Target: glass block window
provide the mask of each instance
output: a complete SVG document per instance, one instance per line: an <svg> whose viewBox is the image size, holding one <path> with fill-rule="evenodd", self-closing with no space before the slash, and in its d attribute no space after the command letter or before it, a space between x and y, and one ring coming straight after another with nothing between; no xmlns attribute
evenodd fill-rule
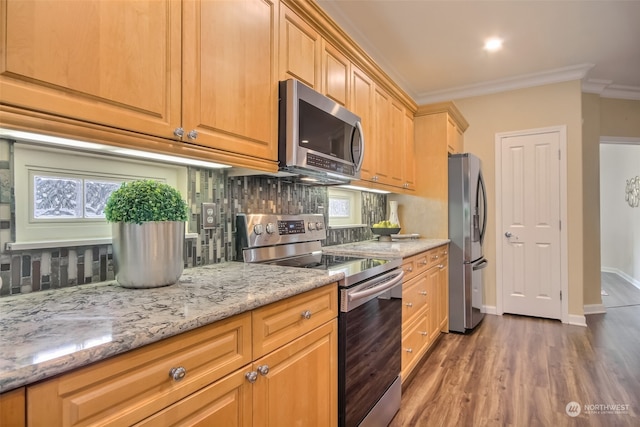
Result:
<svg viewBox="0 0 640 427"><path fill-rule="evenodd" d="M351 198L344 198L334 197L329 199L329 218L348 218L351 214Z"/></svg>
<svg viewBox="0 0 640 427"><path fill-rule="evenodd" d="M33 182L34 204L34 219L71 218L82 218L82 180L74 178L63 178L40 176L35 175Z"/></svg>
<svg viewBox="0 0 640 427"><path fill-rule="evenodd" d="M122 182L122 181L115 182L111 181L85 180L84 183L84 218L105 218L104 210L107 201L112 192L119 188Z"/></svg>
<svg viewBox="0 0 640 427"><path fill-rule="evenodd" d="M336 188L328 188L328 195L329 201L328 218L329 226L361 226L362 206L360 191L349 190Z"/></svg>

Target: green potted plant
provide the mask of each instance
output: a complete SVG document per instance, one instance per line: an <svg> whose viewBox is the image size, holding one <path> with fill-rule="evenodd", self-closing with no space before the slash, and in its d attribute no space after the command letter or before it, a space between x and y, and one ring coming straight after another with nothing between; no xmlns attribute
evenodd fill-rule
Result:
<svg viewBox="0 0 640 427"><path fill-rule="evenodd" d="M112 223L112 240L115 272L117 281L121 286L131 288L151 288L175 284L181 275L184 267L183 255L184 239L188 208L178 191L169 185L151 180L139 180L124 183L110 195L105 208L105 218Z"/></svg>

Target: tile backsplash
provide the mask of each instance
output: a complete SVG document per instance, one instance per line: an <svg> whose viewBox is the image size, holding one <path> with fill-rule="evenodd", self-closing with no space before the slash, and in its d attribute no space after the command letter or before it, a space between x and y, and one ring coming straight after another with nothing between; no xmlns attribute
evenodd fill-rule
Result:
<svg viewBox="0 0 640 427"><path fill-rule="evenodd" d="M235 221L235 213L279 213L288 214L311 213L326 213L328 204L327 187L303 185L286 179L267 176L251 176L231 177L224 171L189 167L188 172L188 188L187 201L190 208L188 231L190 237L185 240L184 260L186 268L235 260L236 255L234 245ZM10 242L15 229L13 198L13 186L10 151L5 149L8 142L0 140L0 265L0 296L4 296L65 287L114 279L114 274L111 245L85 246L23 251L4 251L5 243ZM362 222L372 224L386 217L387 195L362 192ZM329 229L324 246L372 239L371 231L367 227ZM210 229L202 229L201 202L213 203L215 208L215 226Z"/></svg>

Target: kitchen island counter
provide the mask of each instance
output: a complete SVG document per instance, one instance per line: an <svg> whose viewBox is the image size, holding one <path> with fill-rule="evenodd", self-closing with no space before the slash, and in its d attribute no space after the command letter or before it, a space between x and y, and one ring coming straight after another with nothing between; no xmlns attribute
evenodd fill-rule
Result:
<svg viewBox="0 0 640 427"><path fill-rule="evenodd" d="M370 257L383 257L406 258L442 245L449 243L450 239L402 239L389 242L381 242L377 240L371 240L323 247L323 252L334 254L339 254Z"/></svg>
<svg viewBox="0 0 640 427"><path fill-rule="evenodd" d="M186 269L177 284L155 289L125 289L113 281L0 298L0 393L25 385L185 332L343 279L344 273L329 273L325 271L233 262Z"/></svg>

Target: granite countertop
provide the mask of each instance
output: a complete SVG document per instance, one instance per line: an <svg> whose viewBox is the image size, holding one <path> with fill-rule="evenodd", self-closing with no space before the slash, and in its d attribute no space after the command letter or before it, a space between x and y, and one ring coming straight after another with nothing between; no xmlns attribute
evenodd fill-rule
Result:
<svg viewBox="0 0 640 427"><path fill-rule="evenodd" d="M326 253L352 255L371 257L396 257L405 258L445 244L450 243L450 239L400 239L392 242L381 242L377 240L373 240L330 246L326 246L321 249Z"/></svg>
<svg viewBox="0 0 640 427"><path fill-rule="evenodd" d="M186 269L177 284L156 289L124 289L114 281L0 298L0 393L53 376L156 341L340 280L345 274L310 269L230 262Z"/></svg>

